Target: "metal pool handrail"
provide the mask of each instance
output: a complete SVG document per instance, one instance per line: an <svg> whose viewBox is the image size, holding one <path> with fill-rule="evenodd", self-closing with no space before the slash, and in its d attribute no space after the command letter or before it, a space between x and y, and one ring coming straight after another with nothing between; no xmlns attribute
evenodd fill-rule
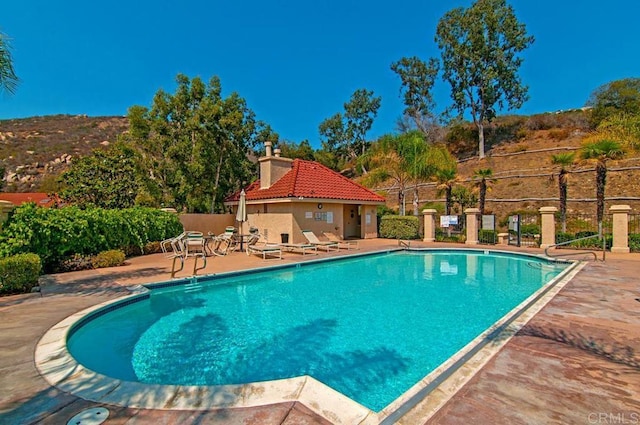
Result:
<svg viewBox="0 0 640 425"><path fill-rule="evenodd" d="M580 249L579 252L571 253L564 253L561 255L551 255L548 251L552 248L556 247L570 244L574 242L594 238L600 238L600 234L595 234L597 235L592 235L567 241L560 243L550 245L545 248L545 256L552 258L563 256L590 254L594 254L594 260L598 260L597 254L594 249ZM606 243L603 237L603 246L602 253L603 251L602 261L605 261L605 255Z"/></svg>

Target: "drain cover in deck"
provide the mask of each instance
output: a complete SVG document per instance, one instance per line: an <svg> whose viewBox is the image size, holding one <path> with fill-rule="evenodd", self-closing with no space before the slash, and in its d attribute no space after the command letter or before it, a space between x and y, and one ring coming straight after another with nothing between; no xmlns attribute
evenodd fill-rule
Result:
<svg viewBox="0 0 640 425"><path fill-rule="evenodd" d="M109 416L109 412L106 408L98 407L84 410L79 413L72 418L67 422L67 425L98 425L103 423Z"/></svg>

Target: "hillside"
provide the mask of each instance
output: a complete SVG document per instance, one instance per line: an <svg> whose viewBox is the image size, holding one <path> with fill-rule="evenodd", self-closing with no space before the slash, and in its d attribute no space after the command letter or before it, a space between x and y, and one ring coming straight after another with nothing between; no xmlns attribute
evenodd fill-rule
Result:
<svg viewBox="0 0 640 425"><path fill-rule="evenodd" d="M487 195L486 212L496 214L500 219L517 210L536 211L543 206L558 206L558 174L559 168L551 164L551 156L563 152L575 152L576 163L569 168L568 198L567 213L595 214L595 164L580 159L580 147L587 130L579 128L547 128L527 131L525 137L508 139L492 146L485 159L481 161L476 157L460 160L458 167L461 185L472 188L474 184L473 175L475 170L491 168L495 179ZM622 204L630 205L634 212L640 212L640 152L629 152L624 159L607 163L608 170L606 188L606 211L611 205ZM420 205L433 202L444 204L444 196L437 196L436 183L426 183L419 186ZM397 207L397 189L386 187L380 192L386 195L390 206ZM407 211L412 211L413 191L407 191L406 205Z"/></svg>
<svg viewBox="0 0 640 425"><path fill-rule="evenodd" d="M557 170L549 161L552 154L579 150L582 139L587 133L583 112L575 111L567 114L545 114L528 117L503 117L487 131L488 155L482 162L473 157L476 146L470 127L459 128L448 137L448 143L460 160L458 172L462 186L472 187L474 169L491 168L496 178L487 200L486 209L502 218L515 210L536 210L542 206L558 206ZM22 119L0 120L0 158L5 168L5 191L47 191L48 182L68 167L75 157L86 155L93 149L114 142L128 127L127 117L97 117L57 115ZM640 212L640 153L631 153L623 160L610 162L607 183L607 208L614 204L630 204L636 212ZM568 211L593 214L595 210L595 175L593 164L578 161L570 170ZM442 203L443 199L437 196L434 182L420 185L420 205L430 202ZM389 206L397 208L397 188L381 187L376 190L387 197ZM412 189L407 192L407 211L411 211Z"/></svg>
<svg viewBox="0 0 640 425"><path fill-rule="evenodd" d="M66 169L74 157L86 155L96 148L111 143L128 128L128 120L124 117L88 117L84 115L55 115L22 119L0 120L0 158L5 169L4 179L5 183L3 191L17 192L40 191L47 177L56 176Z"/></svg>

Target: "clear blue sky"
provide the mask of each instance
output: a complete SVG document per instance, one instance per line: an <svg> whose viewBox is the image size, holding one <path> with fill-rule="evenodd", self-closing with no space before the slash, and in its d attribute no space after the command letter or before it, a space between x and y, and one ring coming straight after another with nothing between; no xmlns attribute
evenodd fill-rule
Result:
<svg viewBox="0 0 640 425"><path fill-rule="evenodd" d="M3 2L0 30L12 38L14 66L21 82L14 96L0 96L0 119L56 114L125 115L131 105L150 106L155 92L160 88L173 93L177 72L207 80L214 75L220 76L225 96L236 90L261 120L267 121L284 139L296 142L307 139L319 147L318 124L338 111L356 89L365 88L382 97L382 105L369 138L394 131L403 106L399 97L399 79L390 69L390 64L404 56L416 55L424 59L440 55L433 39L438 20L451 8L470 5L470 1L456 0L314 0L229 1L211 0L112 0L108 2L79 1L22 0ZM639 28L640 4L639 0L511 0L519 20L527 25L527 31L537 39L523 55L522 78L529 87L530 100L516 113L527 114L581 107L595 87L617 79L640 76L640 33ZM440 81L435 91L439 109L450 104L448 86Z"/></svg>

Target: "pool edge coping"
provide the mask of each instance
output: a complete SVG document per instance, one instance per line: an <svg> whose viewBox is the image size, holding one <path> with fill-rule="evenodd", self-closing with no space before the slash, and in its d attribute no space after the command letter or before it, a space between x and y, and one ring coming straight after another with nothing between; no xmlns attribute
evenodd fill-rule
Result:
<svg viewBox="0 0 640 425"><path fill-rule="evenodd" d="M198 278L216 277L220 278L286 268L303 266L307 264L402 251L466 252L473 251L499 253L517 256L527 256L548 261L570 263L568 268L517 306L433 371L420 380L402 395L379 412L375 412L309 376L237 385L205 386L157 385L118 380L87 369L76 361L67 350L66 343L69 334L84 319L101 311L148 297L148 288L170 283L167 287L190 283L192 278L183 278L132 287L133 294L95 305L69 316L49 329L37 343L35 351L36 368L42 377L53 386L83 399L107 404L146 409L195 410L254 407L295 401L300 402L324 418L337 424L346 423L370 424L393 423L414 408L453 377L486 349L487 342L469 356L469 350L473 349L506 320L514 321L512 317L517 309L516 321L536 307L522 326L548 303L579 271L581 262L561 259L553 259L532 253L517 253L481 247L463 248L434 248L388 249L333 258L312 260L306 262L200 276ZM474 366L474 371L464 382L447 390L448 396L437 409L431 412L430 417L440 408L508 342L514 332L493 353L484 356L484 361ZM443 379L439 377L464 357L464 362ZM429 386L433 386L412 405L407 404ZM537 307L543 297L544 303Z"/></svg>

